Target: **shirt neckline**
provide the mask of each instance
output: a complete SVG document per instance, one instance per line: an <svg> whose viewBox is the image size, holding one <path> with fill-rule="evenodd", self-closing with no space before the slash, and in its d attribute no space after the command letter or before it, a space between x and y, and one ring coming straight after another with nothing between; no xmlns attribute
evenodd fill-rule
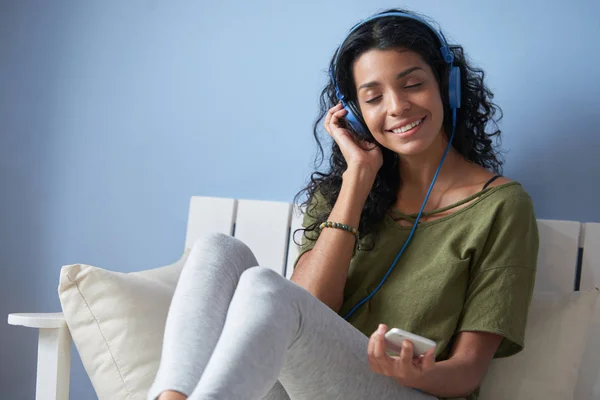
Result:
<svg viewBox="0 0 600 400"><path fill-rule="evenodd" d="M511 186L520 185L520 183L516 181L512 181L500 185L491 187L481 190L466 198L447 206L429 211L423 213L421 217L434 215L454 208L469 202L475 199L472 203L448 215L429 221L423 222L419 222L418 227L426 226L444 221L457 215L471 208L492 194L500 190ZM405 214L394 208L391 208L386 214L386 218L390 221L397 227L403 229L412 229L413 225L407 226L401 226L397 221L401 219L404 219L410 222L415 222L418 213L410 214ZM394 215L400 217L395 220Z"/></svg>

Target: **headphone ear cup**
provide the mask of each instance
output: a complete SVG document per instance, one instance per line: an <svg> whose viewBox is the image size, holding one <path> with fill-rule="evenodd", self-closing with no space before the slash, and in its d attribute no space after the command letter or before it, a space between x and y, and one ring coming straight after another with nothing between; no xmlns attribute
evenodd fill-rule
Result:
<svg viewBox="0 0 600 400"><path fill-rule="evenodd" d="M454 66L450 68L448 88L449 94L449 100L450 108L455 109L460 108L461 104L461 80L460 67Z"/></svg>
<svg viewBox="0 0 600 400"><path fill-rule="evenodd" d="M360 137L365 139L369 136L369 132L364 121L362 117L354 105L350 102L343 102L344 108L347 112L345 118L349 125L355 133L357 133Z"/></svg>

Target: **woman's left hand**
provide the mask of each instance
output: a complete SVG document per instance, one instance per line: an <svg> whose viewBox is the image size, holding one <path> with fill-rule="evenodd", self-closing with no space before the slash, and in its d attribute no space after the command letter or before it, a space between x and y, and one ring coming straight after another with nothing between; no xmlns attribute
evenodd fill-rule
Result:
<svg viewBox="0 0 600 400"><path fill-rule="evenodd" d="M371 370L377 373L395 378L402 385L415 388L420 378L435 366L435 349L432 349L423 355L415 357L413 351L413 345L409 340L404 340L401 352L398 356L390 356L386 354L385 334L387 331L387 325L381 324L378 329L371 336L368 343L368 353L369 363Z"/></svg>

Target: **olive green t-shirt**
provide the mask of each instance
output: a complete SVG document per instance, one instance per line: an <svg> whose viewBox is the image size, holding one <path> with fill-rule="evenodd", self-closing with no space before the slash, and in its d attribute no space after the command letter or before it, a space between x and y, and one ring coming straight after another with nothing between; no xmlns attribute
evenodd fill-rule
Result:
<svg viewBox="0 0 600 400"><path fill-rule="evenodd" d="M534 284L539 241L536 220L531 199L519 183L512 182L483 190L472 197L472 201L453 213L432 221L420 222L409 244L380 290L349 318L349 322L369 337L382 322L390 328L397 327L433 340L437 343L436 358L438 362L449 358L455 336L461 331L477 331L494 333L504 337L494 357L506 357L521 351L524 345L524 331ZM414 222L414 216L408 216L391 209L374 233L363 238L351 261L344 291L344 302L339 314L343 317L360 301L375 289L407 239L412 228L400 225L397 220L402 218ZM311 249L316 242L303 238L301 255ZM306 213L304 217L304 228L316 221ZM326 207L322 197L318 202L312 201L309 210L316 203L316 207ZM423 214L433 215L453 206ZM477 399L478 390L467 398ZM308 236L317 237L317 232L307 232Z"/></svg>

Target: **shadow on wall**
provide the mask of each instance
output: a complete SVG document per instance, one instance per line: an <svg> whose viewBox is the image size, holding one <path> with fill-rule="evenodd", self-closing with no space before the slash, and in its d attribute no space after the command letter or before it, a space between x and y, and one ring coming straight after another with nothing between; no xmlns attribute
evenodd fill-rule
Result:
<svg viewBox="0 0 600 400"><path fill-rule="evenodd" d="M2 192L2 205L0 213L0 234L2 238L0 248L0 262L2 266L2 278L0 282L0 315L2 319L0 326L0 362L0 387L3 393L8 393L17 398L33 398L35 389L35 377L37 350L37 330L20 327L14 327L7 324L7 315L12 312L30 312L39 308L38 294L31 276L35 274L34 269L43 264L42 253L33 249L40 241L41 222L42 218L39 204L40 200L39 193L31 179L15 168L7 169L3 161L1 178Z"/></svg>
<svg viewBox="0 0 600 400"><path fill-rule="evenodd" d="M2 91L0 95L0 191L0 264L3 272L0 281L0 350L0 386L3 398L24 399L34 397L38 330L28 328L8 326L7 315L12 312L43 312L50 306L44 301L40 288L48 282L40 282L40 273L51 265L52 249L49 242L47 218L52 212L50 205L53 174L48 145L54 138L49 133L53 132L56 77L60 68L61 58L56 56L64 41L69 13L68 4L45 7L34 7L24 2L13 2L11 6L2 7L0 14L1 33L0 40Z"/></svg>

